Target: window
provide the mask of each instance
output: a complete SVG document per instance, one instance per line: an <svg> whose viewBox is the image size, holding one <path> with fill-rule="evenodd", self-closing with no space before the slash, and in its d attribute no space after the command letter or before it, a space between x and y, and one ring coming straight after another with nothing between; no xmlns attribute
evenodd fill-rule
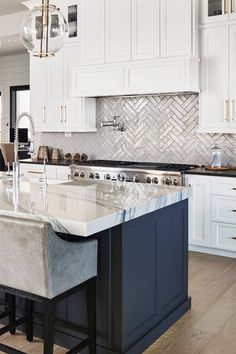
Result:
<svg viewBox="0 0 236 354"><path fill-rule="evenodd" d="M11 107L10 108L10 128L15 128L16 120L17 117L20 113L25 112L30 112L30 89L28 85L26 86L21 86L11 87L10 90L10 103ZM29 130L30 126L30 123L28 119L23 117L20 123L20 128L25 128ZM30 138L30 132L29 134L29 140Z"/></svg>

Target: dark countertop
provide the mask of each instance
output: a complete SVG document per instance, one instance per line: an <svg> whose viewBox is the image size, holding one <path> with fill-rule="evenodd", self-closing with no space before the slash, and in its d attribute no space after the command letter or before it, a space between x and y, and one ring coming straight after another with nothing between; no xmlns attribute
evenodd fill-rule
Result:
<svg viewBox="0 0 236 354"><path fill-rule="evenodd" d="M217 177L236 177L236 169L221 171L213 171L207 170L203 167L200 168L197 168L192 170L188 170L184 172L185 174L198 175L219 176Z"/></svg>

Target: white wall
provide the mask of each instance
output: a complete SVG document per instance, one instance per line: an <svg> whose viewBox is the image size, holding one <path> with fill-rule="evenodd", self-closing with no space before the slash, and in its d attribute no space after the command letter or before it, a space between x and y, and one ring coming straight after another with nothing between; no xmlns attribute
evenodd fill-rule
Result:
<svg viewBox="0 0 236 354"><path fill-rule="evenodd" d="M21 54L19 55L14 55L10 56L0 57L0 90L2 94L2 119L1 123L2 137L2 141L4 142L8 141L8 136L10 120L10 87L12 86L29 85L29 58L28 54Z"/></svg>

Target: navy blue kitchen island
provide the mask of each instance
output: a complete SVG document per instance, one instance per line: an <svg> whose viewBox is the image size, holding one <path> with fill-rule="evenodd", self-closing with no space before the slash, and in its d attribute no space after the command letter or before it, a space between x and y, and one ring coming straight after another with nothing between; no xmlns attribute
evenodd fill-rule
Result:
<svg viewBox="0 0 236 354"><path fill-rule="evenodd" d="M100 354L140 354L155 341L191 307L191 300L188 295L188 190L182 187L164 187L106 182L74 182L58 185L48 185L46 193L42 193L41 185L23 181L20 186L17 205L13 205L11 198L7 199L3 183L0 181L0 214L20 216L31 219L49 220L58 234L69 241L83 241L85 236L98 239L97 316L97 349ZM86 302L85 293L81 291L60 303L57 309L57 318L66 323L71 323L78 326L86 326ZM57 325L55 335L56 343L69 348L78 343L78 333L69 328L65 330ZM41 305L35 305L35 335L41 336ZM78 209L74 215L71 202L76 202ZM54 215L50 214L50 206L51 200L54 206ZM63 195L63 216L60 202ZM21 311L21 303L19 302L17 311ZM65 204L68 208L67 215Z"/></svg>
<svg viewBox="0 0 236 354"><path fill-rule="evenodd" d="M93 235L99 241L99 256L97 288L97 335L98 353L103 354L113 354L118 353L137 354L141 353L156 340L191 307L191 301L188 295L188 202L185 200ZM58 308L58 318L71 323L86 326L86 307L85 294L81 293L72 296ZM65 346L70 346L77 343L72 332L68 331L66 336L58 331L56 335L58 344ZM66 238L75 240L74 236L65 235Z"/></svg>

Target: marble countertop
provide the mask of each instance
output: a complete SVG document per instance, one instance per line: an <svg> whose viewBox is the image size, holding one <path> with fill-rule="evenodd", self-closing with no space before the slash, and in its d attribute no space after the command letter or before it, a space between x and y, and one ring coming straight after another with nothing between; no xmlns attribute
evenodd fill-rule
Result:
<svg viewBox="0 0 236 354"><path fill-rule="evenodd" d="M47 186L34 182L25 179L21 180L18 187L14 186L10 178L4 176L4 174L0 174L0 214L4 215L43 220L51 222L55 231L82 236L89 236L98 232L125 222L188 198L188 188L184 187L159 186L153 185L143 184L101 181L73 181L67 182L48 180Z"/></svg>

